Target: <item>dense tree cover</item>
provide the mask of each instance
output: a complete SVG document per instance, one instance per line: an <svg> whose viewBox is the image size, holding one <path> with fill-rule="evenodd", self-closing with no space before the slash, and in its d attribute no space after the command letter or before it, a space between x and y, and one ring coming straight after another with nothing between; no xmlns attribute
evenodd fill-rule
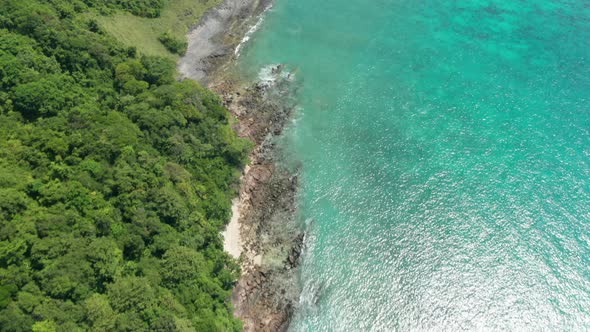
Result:
<svg viewBox="0 0 590 332"><path fill-rule="evenodd" d="M237 138L229 125L228 114L215 96L192 81L175 81L175 64L163 58L137 56L134 49L123 48L79 13L101 1L3 0L0 4L0 330L5 331L219 331L238 330L241 324L232 317L228 298L237 275L237 266L222 250L219 232L229 214L229 202L239 169L244 163L249 144ZM102 1L107 4L145 5L159 1Z"/></svg>
<svg viewBox="0 0 590 332"><path fill-rule="evenodd" d="M65 13L80 12L90 8L94 9L104 14L111 13L115 10L122 9L138 16L151 18L160 16L161 11L167 0L45 0L45 2L51 3L56 10L61 14Z"/></svg>

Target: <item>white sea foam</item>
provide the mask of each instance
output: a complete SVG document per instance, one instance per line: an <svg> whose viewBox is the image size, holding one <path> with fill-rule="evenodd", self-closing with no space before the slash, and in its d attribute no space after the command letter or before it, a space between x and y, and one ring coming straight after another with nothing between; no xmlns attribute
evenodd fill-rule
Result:
<svg viewBox="0 0 590 332"><path fill-rule="evenodd" d="M258 78L261 83L266 83L271 84L276 81L277 77L278 79L277 73L277 69L281 65L275 64L271 64L261 68L258 75Z"/></svg>
<svg viewBox="0 0 590 332"><path fill-rule="evenodd" d="M269 87L275 84L279 79L283 81L285 80L289 81L293 81L295 77L295 70L291 71L286 69L284 65L276 64L270 64L261 68L258 74L259 83L265 86Z"/></svg>
<svg viewBox="0 0 590 332"><path fill-rule="evenodd" d="M236 47L234 53L237 57L239 57L241 48L242 48L244 44L248 42L251 38L252 35L259 29L263 22L265 17L266 12L270 10L272 8L272 4L269 4L264 10L259 17L259 18L255 24L249 29L240 42Z"/></svg>

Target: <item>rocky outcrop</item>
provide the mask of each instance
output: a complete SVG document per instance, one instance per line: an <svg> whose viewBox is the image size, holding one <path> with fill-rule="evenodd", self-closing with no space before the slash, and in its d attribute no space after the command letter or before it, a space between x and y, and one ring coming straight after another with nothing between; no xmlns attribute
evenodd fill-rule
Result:
<svg viewBox="0 0 590 332"><path fill-rule="evenodd" d="M240 136L248 138L257 144L250 158L250 163L243 173L239 196L241 237L243 242L242 255L240 259L242 274L234 290L232 298L235 308L235 314L244 321L244 331L282 331L286 329L298 300L299 292L295 278L295 271L299 263L302 250L304 236L295 220L296 206L296 194L298 186L297 167L288 167L284 164L281 152L277 150L276 142L290 118L293 108L292 98L294 89L290 74L284 72L283 65L272 68L273 80L240 87L239 84L227 78L221 79L212 88L221 95L225 105L239 121L235 126Z"/></svg>
<svg viewBox="0 0 590 332"><path fill-rule="evenodd" d="M225 0L221 4L207 13L199 23L190 30L187 36L188 42L187 53L178 61L178 69L182 76L193 79L205 84L217 76L217 72L231 66L235 55L235 50L246 33L264 11L270 6L271 0Z"/></svg>
<svg viewBox="0 0 590 332"><path fill-rule="evenodd" d="M242 244L240 262L242 273L232 295L236 316L244 321L244 331L281 331L286 329L299 297L295 274L302 248L303 236L295 220L297 188L298 184L297 167L286 167L276 142L290 118L293 108L294 85L289 74L281 64L270 69L271 80L252 83L242 82L232 74L233 62L236 57L236 49L247 32L269 6L271 0L224 0L223 4L209 12L188 34L188 52L178 62L178 69L182 77L197 80L219 94L228 110L238 119L235 128L239 135L253 141L256 147L250 156L250 164L244 169L239 194L239 225Z"/></svg>

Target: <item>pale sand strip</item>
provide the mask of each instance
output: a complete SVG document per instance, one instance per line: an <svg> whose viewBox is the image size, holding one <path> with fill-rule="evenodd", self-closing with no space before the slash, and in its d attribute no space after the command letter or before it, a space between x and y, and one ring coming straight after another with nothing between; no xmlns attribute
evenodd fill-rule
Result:
<svg viewBox="0 0 590 332"><path fill-rule="evenodd" d="M237 259L239 258L243 250L243 243L241 235L240 214L240 207L241 203L239 198L234 198L232 201L232 205L231 210L232 212L232 216L225 230L222 234L224 238L224 250L230 254L233 257Z"/></svg>

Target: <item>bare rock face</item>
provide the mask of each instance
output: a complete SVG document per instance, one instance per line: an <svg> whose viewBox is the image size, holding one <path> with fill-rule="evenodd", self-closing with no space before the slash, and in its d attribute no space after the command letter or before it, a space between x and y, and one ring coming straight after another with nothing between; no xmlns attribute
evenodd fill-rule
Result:
<svg viewBox="0 0 590 332"><path fill-rule="evenodd" d="M272 69L272 73L277 76L277 81L257 83L249 86L237 88L238 84L226 79L213 85L213 89L221 95L225 105L239 121L235 126L240 136L248 138L257 144L250 157L251 163L244 171L239 195L241 235L243 243L243 252L241 258L242 275L235 288L232 297L236 316L244 321L244 331L285 331L298 301L299 291L295 277L303 246L304 235L295 221L296 201L296 193L298 186L297 170L290 170L282 164L282 157L276 147L275 142L290 118L293 107L289 100L292 93L291 87L287 81L288 75L283 75L283 66L278 66Z"/></svg>
<svg viewBox="0 0 590 332"><path fill-rule="evenodd" d="M192 28L188 34L188 46L186 54L179 61L177 67L183 77L190 78L205 84L215 78L218 70L231 65L235 55L234 51L247 31L270 4L270 0L225 0L222 4L208 12L197 25Z"/></svg>

